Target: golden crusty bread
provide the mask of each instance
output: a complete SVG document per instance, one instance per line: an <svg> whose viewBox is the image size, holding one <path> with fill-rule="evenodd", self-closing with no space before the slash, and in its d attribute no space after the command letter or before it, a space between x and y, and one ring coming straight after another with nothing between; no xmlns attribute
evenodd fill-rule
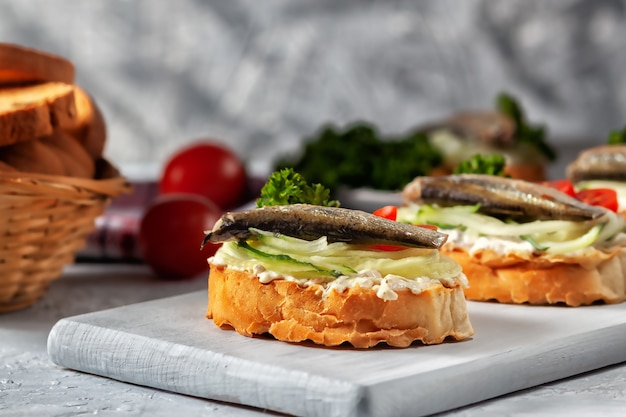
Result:
<svg viewBox="0 0 626 417"><path fill-rule="evenodd" d="M542 162L535 163L537 164L528 163L524 164L520 163L507 163L504 169L504 174L511 177L511 178L523 180L531 182L540 182L546 180L546 164Z"/></svg>
<svg viewBox="0 0 626 417"><path fill-rule="evenodd" d="M46 82L50 81L59 82L70 84L74 83L75 73L74 65L68 60L62 57L31 48L7 43L0 43L0 85L13 84L20 84L38 82Z"/></svg>
<svg viewBox="0 0 626 417"><path fill-rule="evenodd" d="M18 170L14 167L6 163L7 162L0 161L0 172L17 172Z"/></svg>
<svg viewBox="0 0 626 417"><path fill-rule="evenodd" d="M474 332L468 317L462 287L447 288L437 283L417 295L408 290L398 291L398 300L387 301L377 297L374 290L359 287L349 288L340 293L333 289L325 296L320 285L304 287L292 281L277 279L265 284L250 273L222 266L210 265L207 317L212 319L218 327L233 328L241 334L249 336L269 333L277 339L290 342L310 341L327 346L335 346L347 343L357 348L367 348L383 343L396 347L406 347L417 341L427 344L441 343L447 338L458 340L469 338Z"/></svg>
<svg viewBox="0 0 626 417"><path fill-rule="evenodd" d="M78 140L66 133L56 128L52 135L46 136L39 139L43 144L51 148L58 156L62 160L65 170L65 175L83 178L93 178L95 174L95 163L86 150L79 142Z"/></svg>
<svg viewBox="0 0 626 417"><path fill-rule="evenodd" d="M38 140L30 140L16 143L12 145L0 147L0 160L21 172L25 172L54 175L65 175L65 167L60 157L50 148Z"/></svg>
<svg viewBox="0 0 626 417"><path fill-rule="evenodd" d="M72 125L76 116L76 109L74 95L74 86L62 83L45 83L34 85L0 89L0 146L3 146L52 134L54 127Z"/></svg>
<svg viewBox="0 0 626 417"><path fill-rule="evenodd" d="M597 302L618 303L626 300L626 248L617 247L608 253L595 249L593 253L576 257L556 256L526 256L513 254L502 255L490 250L483 250L470 254L462 248L445 245L442 251L459 263L468 279L469 287L464 289L468 300L485 301L492 300L504 303L526 303L538 305L561 303L570 306L590 305Z"/></svg>
<svg viewBox="0 0 626 417"><path fill-rule="evenodd" d="M107 134L105 121L101 111L93 98L81 87L75 85L75 99L77 112L77 116L73 125L65 126L64 130L79 140L79 141L87 151L91 158L95 160L99 158L103 155Z"/></svg>
<svg viewBox="0 0 626 417"><path fill-rule="evenodd" d="M86 91L74 83L74 67L70 60L44 52L12 44L0 43L0 171L15 171L85 178L102 178L116 175L116 169L103 162L103 151L106 139L106 124L99 109Z"/></svg>
<svg viewBox="0 0 626 417"><path fill-rule="evenodd" d="M88 93L84 89L77 85L74 85L74 96L76 111L76 117L68 124L63 127L68 133L74 134L79 133L90 123L93 116L93 107L91 99Z"/></svg>
<svg viewBox="0 0 626 417"><path fill-rule="evenodd" d="M93 115L89 124L87 125L83 135L78 137L83 146L91 157L96 160L103 156L107 135L106 123L103 115L99 107L92 98L91 103L92 103Z"/></svg>

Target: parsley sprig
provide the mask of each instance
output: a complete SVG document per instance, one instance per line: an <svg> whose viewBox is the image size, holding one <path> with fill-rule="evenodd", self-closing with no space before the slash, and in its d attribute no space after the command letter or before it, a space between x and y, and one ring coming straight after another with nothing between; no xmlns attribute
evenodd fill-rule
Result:
<svg viewBox="0 0 626 417"><path fill-rule="evenodd" d="M454 174L484 174L498 176L505 176L504 170L506 164L506 160L504 156L500 154L493 154L487 155L481 154L477 154L466 160L460 162L458 166L454 170Z"/></svg>
<svg viewBox="0 0 626 417"><path fill-rule="evenodd" d="M259 197L256 202L257 207L296 204L301 203L333 207L337 207L341 204L336 200L331 200L330 195L330 190L319 183L309 184L302 175L289 168L285 168L272 173L263 187Z"/></svg>
<svg viewBox="0 0 626 417"><path fill-rule="evenodd" d="M626 142L626 127L622 130L618 130L610 132L608 138L607 143L610 145L616 145L625 144Z"/></svg>

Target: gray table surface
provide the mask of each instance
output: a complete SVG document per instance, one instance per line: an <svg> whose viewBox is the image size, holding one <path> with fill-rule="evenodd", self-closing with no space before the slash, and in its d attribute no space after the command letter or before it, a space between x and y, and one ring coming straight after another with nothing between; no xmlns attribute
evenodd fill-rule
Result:
<svg viewBox="0 0 626 417"><path fill-rule="evenodd" d="M62 277L53 283L48 293L36 305L21 311L0 315L0 416L76 416L80 415L117 416L133 416L148 415L155 417L175 415L257 416L278 414L266 411L200 399L119 382L58 367L49 360L46 349L47 336L54 323L64 317L175 295L206 288L206 280L202 277L185 281L160 281L155 279L143 265L115 265L81 264L69 266ZM443 414L447 416L526 416L531 415L560 416L586 416L590 415L621 416L626 415L626 364L602 369L462 408Z"/></svg>

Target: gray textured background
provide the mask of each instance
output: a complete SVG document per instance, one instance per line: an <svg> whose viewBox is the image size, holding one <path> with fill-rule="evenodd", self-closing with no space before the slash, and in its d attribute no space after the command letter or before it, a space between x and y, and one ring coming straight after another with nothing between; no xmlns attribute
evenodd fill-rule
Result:
<svg viewBox="0 0 626 417"><path fill-rule="evenodd" d="M127 0L0 0L0 40L49 50L72 59L77 67L77 81L97 98L107 119L110 135L106 153L124 168L146 163L158 167L172 150L197 137L215 137L230 145L256 171L265 170L278 155L293 151L325 121L340 124L363 119L377 124L384 133L399 133L430 119L445 116L452 111L471 107L491 108L496 93L504 89L518 96L532 121L545 123L550 129L551 141L562 148L572 144L578 147L602 143L610 130L624 127L626 103L626 1L614 0L471 0L395 1L243 0L215 1L185 0L169 1Z"/></svg>

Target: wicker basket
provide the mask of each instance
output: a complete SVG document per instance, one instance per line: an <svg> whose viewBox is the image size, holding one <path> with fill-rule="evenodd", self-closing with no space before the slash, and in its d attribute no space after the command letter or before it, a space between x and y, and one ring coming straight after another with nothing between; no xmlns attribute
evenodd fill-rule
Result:
<svg viewBox="0 0 626 417"><path fill-rule="evenodd" d="M95 228L95 218L102 214L106 206L112 198L130 191L130 184L121 176L97 180L58 176L0 172L0 313L18 310L32 305L45 293L50 283L62 274L64 266L73 262L78 251L84 247L87 237Z"/></svg>

